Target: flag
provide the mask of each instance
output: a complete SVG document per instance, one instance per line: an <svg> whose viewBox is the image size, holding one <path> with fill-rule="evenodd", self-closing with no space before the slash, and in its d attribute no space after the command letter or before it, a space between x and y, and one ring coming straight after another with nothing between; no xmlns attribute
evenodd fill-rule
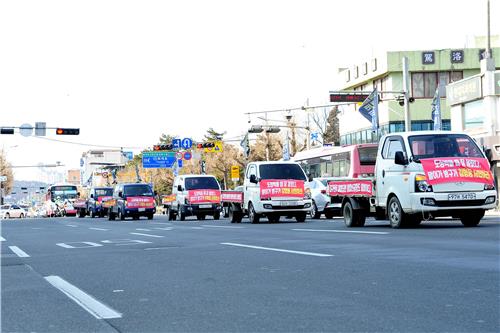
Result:
<svg viewBox="0 0 500 333"><path fill-rule="evenodd" d="M436 89L434 97L431 106L432 104L432 110L433 130L437 131L442 129L441 112L440 98L439 89L439 84Z"/></svg>
<svg viewBox="0 0 500 333"><path fill-rule="evenodd" d="M290 159L289 144L289 140L288 135L285 140L285 142L283 148L283 160L285 161L289 161Z"/></svg>
<svg viewBox="0 0 500 333"><path fill-rule="evenodd" d="M378 114L378 92L376 87L373 92L365 99L359 109L359 113L372 123L372 130L377 131L379 127Z"/></svg>
<svg viewBox="0 0 500 333"><path fill-rule="evenodd" d="M246 134L240 143L240 145L243 149L243 151L245 158L249 158L248 157L250 154L250 149L248 133L246 133Z"/></svg>

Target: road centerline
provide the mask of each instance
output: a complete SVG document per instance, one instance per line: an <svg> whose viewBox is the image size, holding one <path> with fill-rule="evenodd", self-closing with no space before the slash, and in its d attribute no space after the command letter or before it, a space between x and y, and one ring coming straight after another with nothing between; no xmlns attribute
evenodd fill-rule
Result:
<svg viewBox="0 0 500 333"><path fill-rule="evenodd" d="M82 290L66 281L58 276L48 276L44 279L47 281L53 286L58 289L92 315L98 319L106 319L121 318L122 314L116 311L110 307L104 304Z"/></svg>
<svg viewBox="0 0 500 333"><path fill-rule="evenodd" d="M88 229L95 230L103 231L107 231L110 229L106 229L100 228L91 227Z"/></svg>
<svg viewBox="0 0 500 333"><path fill-rule="evenodd" d="M271 251L288 253L304 255L320 257L331 257L335 255L327 254L310 252L302 251L290 250L274 248L264 247L251 245L235 243L220 243L221 245L225 245L239 247L249 248L253 249L266 250Z"/></svg>

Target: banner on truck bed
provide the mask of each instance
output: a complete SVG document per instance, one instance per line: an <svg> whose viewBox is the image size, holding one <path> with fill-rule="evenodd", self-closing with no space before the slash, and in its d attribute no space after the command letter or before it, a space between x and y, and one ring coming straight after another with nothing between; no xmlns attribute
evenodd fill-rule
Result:
<svg viewBox="0 0 500 333"><path fill-rule="evenodd" d="M188 193L188 199L191 204L206 203L220 203L221 199L221 191L219 190L214 190L208 189L206 190L189 190Z"/></svg>
<svg viewBox="0 0 500 333"><path fill-rule="evenodd" d="M169 194L171 195L166 195L162 197L162 204L167 204L172 202L176 200L176 195L174 194Z"/></svg>
<svg viewBox="0 0 500 333"><path fill-rule="evenodd" d="M328 183L328 191L327 193L331 196L342 196L361 195L372 196L373 184L371 180L353 180L351 181L333 181Z"/></svg>
<svg viewBox="0 0 500 333"><path fill-rule="evenodd" d="M260 195L261 199L266 199L275 197L304 198L305 191L304 186L304 181L300 180L260 180Z"/></svg>
<svg viewBox="0 0 500 333"><path fill-rule="evenodd" d="M73 207L76 208L86 208L87 206L87 201L84 199L76 199L73 203Z"/></svg>
<svg viewBox="0 0 500 333"><path fill-rule="evenodd" d="M126 200L127 203L126 207L129 208L154 208L155 206L155 202L154 198L150 197L128 197Z"/></svg>
<svg viewBox="0 0 500 333"><path fill-rule="evenodd" d="M239 191L223 191L221 194L221 198L223 202L229 202L238 203L242 203L243 201L243 192Z"/></svg>
<svg viewBox="0 0 500 333"><path fill-rule="evenodd" d="M435 158L421 159L421 161L427 181L430 185L454 182L473 182L489 184L493 184L493 176L490 170L488 161L484 158L469 158L461 157L459 158L451 157L449 158Z"/></svg>

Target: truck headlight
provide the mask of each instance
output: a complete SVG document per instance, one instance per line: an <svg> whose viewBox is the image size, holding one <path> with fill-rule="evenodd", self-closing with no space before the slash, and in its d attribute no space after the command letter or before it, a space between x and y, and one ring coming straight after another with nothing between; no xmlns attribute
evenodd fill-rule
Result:
<svg viewBox="0 0 500 333"><path fill-rule="evenodd" d="M427 182L426 176L421 174L417 174L415 177L415 192L433 192L433 189L431 184L430 186Z"/></svg>
<svg viewBox="0 0 500 333"><path fill-rule="evenodd" d="M496 187L492 184L485 184L484 186L484 190L494 190L495 188Z"/></svg>

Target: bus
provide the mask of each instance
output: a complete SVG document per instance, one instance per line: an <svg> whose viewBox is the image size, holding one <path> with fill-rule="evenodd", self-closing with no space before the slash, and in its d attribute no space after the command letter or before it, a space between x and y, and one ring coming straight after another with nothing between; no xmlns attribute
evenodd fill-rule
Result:
<svg viewBox="0 0 500 333"><path fill-rule="evenodd" d="M300 164L308 176L314 178L335 177L356 178L373 176L377 154L378 144L360 144L345 146L339 146L321 147L299 152L291 159Z"/></svg>
<svg viewBox="0 0 500 333"><path fill-rule="evenodd" d="M47 212L47 216L56 216L57 214L64 215L76 215L77 210L73 207L73 203L78 196L79 195L77 186L70 184L56 184L48 187L45 200L45 207Z"/></svg>

